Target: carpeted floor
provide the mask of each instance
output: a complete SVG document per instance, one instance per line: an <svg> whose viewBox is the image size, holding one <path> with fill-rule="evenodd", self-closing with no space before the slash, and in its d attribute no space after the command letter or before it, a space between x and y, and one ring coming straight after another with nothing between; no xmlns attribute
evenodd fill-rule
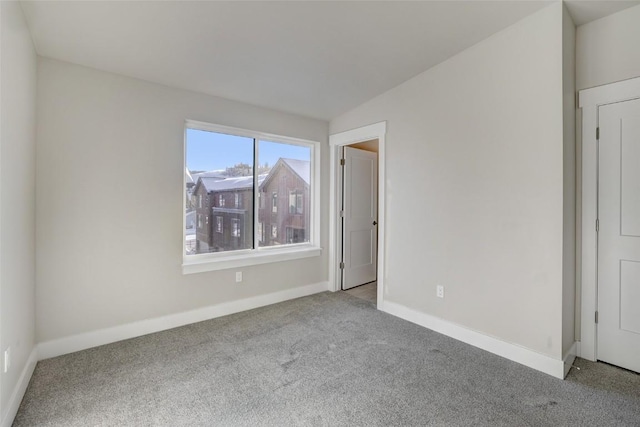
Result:
<svg viewBox="0 0 640 427"><path fill-rule="evenodd" d="M341 293L323 293L39 362L15 421L14 426L308 426L503 426L581 426L640 425L640 376L610 366L577 360L581 370L573 369L564 382L376 310L370 302Z"/></svg>

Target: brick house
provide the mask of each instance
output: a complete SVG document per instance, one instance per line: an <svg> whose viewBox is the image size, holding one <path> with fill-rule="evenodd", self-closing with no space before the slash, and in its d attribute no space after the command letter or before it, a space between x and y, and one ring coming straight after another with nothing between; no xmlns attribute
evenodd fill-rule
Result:
<svg viewBox="0 0 640 427"><path fill-rule="evenodd" d="M196 211L196 253L213 252L225 250L250 249L253 247L253 176L249 176L221 179L213 177L199 177L193 192L193 198Z"/></svg>
<svg viewBox="0 0 640 427"><path fill-rule="evenodd" d="M280 158L270 171L264 182L260 185L259 202L259 212L258 233L260 246L270 246L283 244L300 243L309 241L310 209L309 193L310 185L310 162L308 161Z"/></svg>
<svg viewBox="0 0 640 427"><path fill-rule="evenodd" d="M253 248L253 176L227 178L200 176L192 192L192 204L195 208L196 237L195 252L202 253ZM280 158L268 173L259 176L259 205L258 238L260 247L304 242L309 241L308 229L310 220L309 201L310 161L306 161Z"/></svg>

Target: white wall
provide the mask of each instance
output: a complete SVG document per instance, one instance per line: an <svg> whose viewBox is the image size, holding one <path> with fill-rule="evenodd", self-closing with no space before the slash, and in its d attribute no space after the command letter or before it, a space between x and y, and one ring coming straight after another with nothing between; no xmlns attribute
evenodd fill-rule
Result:
<svg viewBox="0 0 640 427"><path fill-rule="evenodd" d="M637 45L640 38L640 5L639 5L581 26L577 28L576 53L577 51L576 85L579 90L640 76L640 50Z"/></svg>
<svg viewBox="0 0 640 427"><path fill-rule="evenodd" d="M81 333L315 283L327 281L327 256L243 268L244 281L236 284L234 270L182 275L182 216L183 142L184 120L189 119L320 141L326 158L327 123L163 86L40 57L38 70L37 233L37 339L41 342ZM327 205L327 174L322 175L322 207ZM322 227L327 228L328 212L322 209ZM326 247L326 232L320 244Z"/></svg>
<svg viewBox="0 0 640 427"><path fill-rule="evenodd" d="M10 424L22 396L20 377L23 372L28 372L26 382L33 366L28 361L35 345L35 132L36 64L36 55L19 4L2 1L0 5L0 154L0 349L4 351L11 346L11 367L7 374L1 373L0 392L0 418L3 424Z"/></svg>
<svg viewBox="0 0 640 427"><path fill-rule="evenodd" d="M563 181L563 276L562 299L563 303L562 314L562 338L563 356L569 351L576 340L576 314L575 310L576 300L576 170L575 162L576 156L576 137L575 133L576 125L575 56L576 27L564 4L562 10L562 18L563 101Z"/></svg>
<svg viewBox="0 0 640 427"><path fill-rule="evenodd" d="M385 300L431 315L552 357L557 360L562 359L563 225L563 111L562 4L556 3L550 6L332 121L329 129L334 133L381 121L387 120L386 153L386 253ZM445 285L445 299L436 298L436 284Z"/></svg>

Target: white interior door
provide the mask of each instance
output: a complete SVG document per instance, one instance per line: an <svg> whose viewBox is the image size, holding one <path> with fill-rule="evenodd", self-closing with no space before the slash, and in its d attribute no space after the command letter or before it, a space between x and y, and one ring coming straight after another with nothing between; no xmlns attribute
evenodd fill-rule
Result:
<svg viewBox="0 0 640 427"><path fill-rule="evenodd" d="M346 147L344 151L343 188L343 261L342 288L347 289L377 280L377 272L377 153Z"/></svg>
<svg viewBox="0 0 640 427"><path fill-rule="evenodd" d="M640 373L640 99L599 106L599 125L598 218L599 222L598 243L598 311L597 338L597 359L635 371Z"/></svg>

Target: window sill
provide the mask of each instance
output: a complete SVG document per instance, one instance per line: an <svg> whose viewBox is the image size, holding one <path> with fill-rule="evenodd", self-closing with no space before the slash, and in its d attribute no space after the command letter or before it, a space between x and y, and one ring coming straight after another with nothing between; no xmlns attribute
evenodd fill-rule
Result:
<svg viewBox="0 0 640 427"><path fill-rule="evenodd" d="M221 256L200 258L196 260L184 260L182 266L182 273L186 275L204 272L235 268L299 259L318 256L322 254L322 248L308 245L304 245L291 248L265 249L253 251L249 253L236 254L232 254Z"/></svg>

